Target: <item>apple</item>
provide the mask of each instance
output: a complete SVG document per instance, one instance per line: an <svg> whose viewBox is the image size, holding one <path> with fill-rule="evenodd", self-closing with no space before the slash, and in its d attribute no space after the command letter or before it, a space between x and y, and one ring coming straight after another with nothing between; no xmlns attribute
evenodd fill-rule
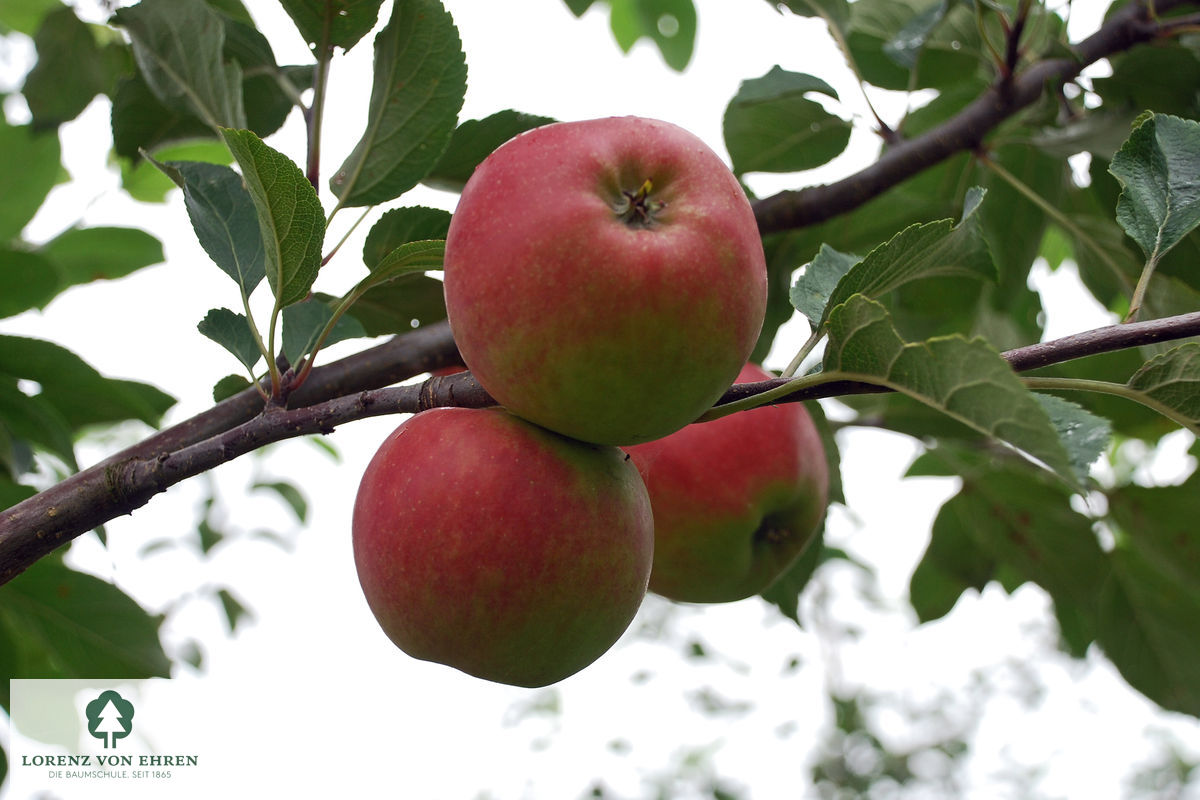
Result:
<svg viewBox="0 0 1200 800"><path fill-rule="evenodd" d="M644 118L624 117L550 124L518 135L492 152L476 169L465 186L446 235L444 289L450 327L464 361L480 384L509 411L569 437L601 444L630 444L659 438L695 420L728 388L751 352L762 326L766 297L765 259L753 212L741 186L719 157L698 138L673 124Z"/></svg>
<svg viewBox="0 0 1200 800"><path fill-rule="evenodd" d="M687 602L724 602L742 599L762 592L792 564L814 538L827 508L829 476L823 445L809 413L800 402L757 407L703 423L695 423L665 438L625 448L642 475L650 496L655 520L655 551L649 589L667 598ZM757 365L747 364L738 376L736 383L764 380L773 376Z"/></svg>
<svg viewBox="0 0 1200 800"><path fill-rule="evenodd" d="M366 468L354 504L352 532L355 567L368 604L386 635L403 651L416 658L445 664L482 679L528 687L548 685L574 674L602 655L624 633L644 598L652 559L653 524L648 495L635 467L619 449L581 443L540 428L499 409L436 408L409 418L387 437Z"/></svg>

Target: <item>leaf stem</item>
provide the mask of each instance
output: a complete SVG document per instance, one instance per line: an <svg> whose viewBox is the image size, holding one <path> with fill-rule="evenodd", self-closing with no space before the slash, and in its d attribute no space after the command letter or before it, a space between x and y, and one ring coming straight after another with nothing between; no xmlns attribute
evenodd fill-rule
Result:
<svg viewBox="0 0 1200 800"><path fill-rule="evenodd" d="M293 386L297 388L304 383L312 369L317 355L337 324L347 311L373 284L365 280L360 282L341 299L328 322L324 326L296 376Z"/></svg>
<svg viewBox="0 0 1200 800"><path fill-rule="evenodd" d="M324 20L321 41L316 49L317 62L314 77L314 92L312 106L307 110L306 117L308 141L306 178L319 193L320 149L322 123L330 66L333 55L333 48L330 43L332 18L330 13L326 13Z"/></svg>
<svg viewBox="0 0 1200 800"><path fill-rule="evenodd" d="M895 131L882 118L874 106L866 89L866 83L840 27L832 16L821 4L811 0L803 0L810 10L824 21L829 32L838 48L842 53L849 68L855 77L862 96L869 110L879 127L879 132L885 141L891 142L895 135Z"/></svg>
<svg viewBox="0 0 1200 800"><path fill-rule="evenodd" d="M267 357L268 367L271 384L271 398L279 398L282 388L282 380L275 357L276 328L281 314L282 309L277 299L272 311L268 330Z"/></svg>
<svg viewBox="0 0 1200 800"><path fill-rule="evenodd" d="M998 70L1003 71L1004 67L1004 60L997 48L995 46L987 32L985 21L983 14L983 4L978 2L974 4L974 14L978 35L991 56Z"/></svg>
<svg viewBox="0 0 1200 800"><path fill-rule="evenodd" d="M1029 389L1036 391L1087 391L1117 396L1140 404L1170 419L1193 433L1200 435L1200 424L1170 406L1160 403L1145 393L1124 384L1097 380L1047 377L1027 377L1021 379Z"/></svg>
<svg viewBox="0 0 1200 800"><path fill-rule="evenodd" d="M782 377L793 377L800 367L805 359L814 348L824 335L824 328L817 328L812 331L809 337L781 374Z"/></svg>
<svg viewBox="0 0 1200 800"><path fill-rule="evenodd" d="M1155 252L1147 260L1131 297L1129 310L1125 318L1126 323L1136 321L1139 314L1147 292L1151 278L1155 271L1159 258L1159 251L1156 244Z"/></svg>
<svg viewBox="0 0 1200 800"><path fill-rule="evenodd" d="M327 264L336 254L357 228L375 207L369 205L339 240L327 255L324 256L321 261L321 266Z"/></svg>
<svg viewBox="0 0 1200 800"><path fill-rule="evenodd" d="M792 394L800 390L838 381L845 380L846 376L839 372L819 372L814 374L792 379L775 387L751 396L713 407L695 421L698 422L708 422L738 412L768 404L775 400Z"/></svg>
<svg viewBox="0 0 1200 800"><path fill-rule="evenodd" d="M257 326L254 321L248 298L243 286L240 293L249 329L260 352L268 363L272 362L272 358L268 349L262 338ZM250 376L252 384L265 401L270 399L251 369Z"/></svg>
<svg viewBox="0 0 1200 800"><path fill-rule="evenodd" d="M304 382L312 369L315 358L336 325L349 308L371 289L399 278L441 268L444 249L444 240L421 240L407 243L396 249L342 297L335 309L331 318L324 326L296 377L292 388L296 388ZM389 264L389 259L395 257L395 261Z"/></svg>
<svg viewBox="0 0 1200 800"><path fill-rule="evenodd" d="M301 94L287 77L285 73L279 69L272 69L271 71L263 70L263 74L268 74L273 78L280 89L292 102L295 106L301 110L307 120L310 110L309 106L305 103ZM248 70L246 74L250 74Z"/></svg>

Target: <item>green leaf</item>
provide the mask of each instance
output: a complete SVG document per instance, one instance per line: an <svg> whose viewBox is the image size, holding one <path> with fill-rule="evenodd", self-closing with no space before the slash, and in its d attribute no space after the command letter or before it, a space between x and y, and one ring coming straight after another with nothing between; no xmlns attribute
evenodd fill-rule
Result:
<svg viewBox="0 0 1200 800"><path fill-rule="evenodd" d="M1078 403L1093 413L1110 421L1114 429L1121 437L1138 438L1151 443L1177 428L1175 424L1158 412L1139 402L1130 402L1130 398L1094 391L1074 391L1069 396L1072 401ZM1097 380L1118 385L1125 384L1133 374L1143 367L1145 357L1135 348L1091 356L1023 373L1022 378L1071 378L1081 380Z"/></svg>
<svg viewBox="0 0 1200 800"><path fill-rule="evenodd" d="M910 580L909 592L911 604L920 622L924 623L941 618L949 613L963 593L969 590L981 590L995 574L995 562L976 539L973 515L977 510L970 501L963 501L957 496L943 504L934 521L929 543Z"/></svg>
<svg viewBox="0 0 1200 800"><path fill-rule="evenodd" d="M26 77L21 91L28 105L34 129L56 128L60 124L75 118L97 94L106 90L114 78L88 26L78 18L70 7L62 6L46 16L36 34L34 44L38 54L37 61Z"/></svg>
<svg viewBox="0 0 1200 800"><path fill-rule="evenodd" d="M196 140L172 145L161 146L150 153L152 160L139 158L136 162L128 159L121 159L122 187L133 198L142 202L164 202L171 189L178 188L176 183L153 162L160 165L178 162L198 162L227 165L233 161L227 147L219 140Z"/></svg>
<svg viewBox="0 0 1200 800"><path fill-rule="evenodd" d="M1082 653L1096 634L1098 589L1109 575L1109 564L1093 532L1093 521L1070 508L1070 491L1030 470L995 464L963 475L963 489L943 505L935 521L929 547L913 575L909 593L922 622L947 614L960 593L969 588L980 589L989 579L1005 577L1008 590L1030 580L1045 589L1054 601L1064 635L1074 652Z"/></svg>
<svg viewBox="0 0 1200 800"><path fill-rule="evenodd" d="M623 51L627 53L639 39L645 37L654 42L668 66L677 71L681 71L687 66L693 53L697 24L697 14L692 0L608 0L611 7L610 25L615 39Z"/></svg>
<svg viewBox="0 0 1200 800"><path fill-rule="evenodd" d="M247 372L253 375L257 364L263 356L256 337L246 316L224 308L217 308L209 311L197 327L200 333L223 347L235 356L246 368Z"/></svg>
<svg viewBox="0 0 1200 800"><path fill-rule="evenodd" d="M957 3L941 19L926 19L922 15L942 4L939 0L857 0L852 3L845 35L852 57L864 79L879 87L897 90L934 87L941 88L975 78L980 70L979 37L973 11L967 3ZM898 33L906 31L918 36L919 44L906 48L898 45ZM916 56L911 68L902 62L909 56Z"/></svg>
<svg viewBox="0 0 1200 800"><path fill-rule="evenodd" d="M267 490L275 493L293 510L298 522L303 523L307 522L308 512L308 505L303 493L298 487L288 481L260 481L254 483L251 488L255 490Z"/></svg>
<svg viewBox="0 0 1200 800"><path fill-rule="evenodd" d="M28 309L42 307L58 293L61 280L53 262L36 253L0 248L0 318L12 316Z"/></svg>
<svg viewBox="0 0 1200 800"><path fill-rule="evenodd" d="M297 165L285 156L267 145L251 132L222 129L221 135L240 166L245 183L256 209L262 238L266 276L279 308L296 302L306 297L319 271L324 233L324 213L314 188Z"/></svg>
<svg viewBox="0 0 1200 800"><path fill-rule="evenodd" d="M852 124L826 111L819 103L805 97L813 91L837 99L837 93L825 81L810 75L785 71L776 65L761 78L744 81L726 109L723 121L724 139L733 162L733 171L738 174L750 172L792 172L813 168L826 163L841 153L849 142Z"/></svg>
<svg viewBox="0 0 1200 800"><path fill-rule="evenodd" d="M1053 395L1035 393L1034 397L1042 406L1058 434L1068 455L1078 484L1085 485L1092 465L1106 452L1112 437L1112 425L1107 419L1098 416L1078 405Z"/></svg>
<svg viewBox="0 0 1200 800"><path fill-rule="evenodd" d="M371 270L371 274L359 282L350 294L360 295L373 288L397 279L420 274L432 270L441 270L443 263L446 243L442 240L409 242L401 245L380 260Z"/></svg>
<svg viewBox="0 0 1200 800"><path fill-rule="evenodd" d="M1112 160L1109 170L1121 183L1122 191L1116 209L1117 220L1132 239L1138 243L1150 263L1156 263L1163 255L1200 224L1200 123L1162 114L1151 114L1142 120Z"/></svg>
<svg viewBox="0 0 1200 800"><path fill-rule="evenodd" d="M160 263L164 260L162 244L158 239L143 230L120 227L69 228L44 245L39 252L54 264L62 280L60 290L70 286L102 279L108 280L120 278L146 267Z"/></svg>
<svg viewBox="0 0 1200 800"><path fill-rule="evenodd" d="M1030 137L1030 144L1035 145L1035 152L1062 159L1084 152L1092 153L1110 161L1127 139L1136 115L1127 108L1103 106L1095 109L1088 109L1084 114L1060 124L1050 125L1039 130Z"/></svg>
<svg viewBox="0 0 1200 800"><path fill-rule="evenodd" d="M780 328L794 316L794 309L789 299L793 273L809 258L806 239L794 232L765 235L762 241L767 269L767 302L763 324L749 361L761 364L768 358Z"/></svg>
<svg viewBox="0 0 1200 800"><path fill-rule="evenodd" d="M9 495L19 490L15 482L33 468L33 452L28 442L16 437L9 429L4 418L0 416L0 488ZM7 508L11 503L0 506L0 508ZM0 392L0 403L5 399Z"/></svg>
<svg viewBox="0 0 1200 800"><path fill-rule="evenodd" d="M828 503L846 504L841 465L841 454L834 430L822 406L814 401L804 403L818 433L823 447L829 479L828 492Z"/></svg>
<svg viewBox="0 0 1200 800"><path fill-rule="evenodd" d="M848 271L831 294L822 319L823 325L830 310L857 293L875 299L915 280L937 276L962 276L996 280L996 271L976 213L983 196L982 189L968 193L961 220L957 226L949 219L909 226L869 253L863 260Z"/></svg>
<svg viewBox="0 0 1200 800"><path fill-rule="evenodd" d="M828 318L829 338L824 358L824 372L897 390L977 431L1007 443L1038 460L1065 481L1076 482L1069 457L1043 407L1025 387L1008 364L985 340L951 335L913 344L902 341L882 304L856 294L835 308Z"/></svg>
<svg viewBox="0 0 1200 800"><path fill-rule="evenodd" d="M803 626L799 616L799 602L800 596L818 567L823 563L834 558L844 557L844 552L824 546L823 532L814 538L795 562L768 587L760 593L762 598L778 608L780 612L799 626Z"/></svg>
<svg viewBox="0 0 1200 800"><path fill-rule="evenodd" d="M371 273L360 285L375 286L387 281L408 275L421 273L425 271L442 269L445 251L445 240L411 241L394 249L372 268Z"/></svg>
<svg viewBox="0 0 1200 800"><path fill-rule="evenodd" d="M33 217L60 175L60 146L56 132L35 133L29 126L7 126L0 117L0 153L4 154L4 169L0 170L0 242L6 242L19 236L24 227Z"/></svg>
<svg viewBox="0 0 1200 800"><path fill-rule="evenodd" d="M915 67L921 50L933 32L942 21L955 0L940 0L942 1L915 14L882 48L883 53L897 64L907 69Z"/></svg>
<svg viewBox="0 0 1200 800"><path fill-rule="evenodd" d="M0 335L0 373L14 378L31 380L41 385L40 397L57 411L73 430L86 425L137 419L154 426L174 402L173 398L148 384L106 378L69 350L48 341L9 335Z"/></svg>
<svg viewBox="0 0 1200 800"><path fill-rule="evenodd" d="M805 17L820 17L837 26L840 31L848 24L850 12L847 0L766 0L777 8L785 7L794 14Z"/></svg>
<svg viewBox="0 0 1200 800"><path fill-rule="evenodd" d="M185 203L192 226L200 243L213 262L237 283L243 295L248 297L265 275L264 231L261 227L256 205L241 176L228 167L196 162L169 162L166 166L175 171L182 182Z"/></svg>
<svg viewBox="0 0 1200 800"><path fill-rule="evenodd" d="M376 25L382 0L340 0L334 4L327 0L279 0L309 47L317 48L324 40L331 46L349 50ZM328 39L324 38L328 29Z"/></svg>
<svg viewBox="0 0 1200 800"><path fill-rule="evenodd" d="M243 375L232 374L221 379L213 386L212 395L214 402L218 403L241 392L252 385Z"/></svg>
<svg viewBox="0 0 1200 800"><path fill-rule="evenodd" d="M1176 41L1164 40L1151 47L1136 47L1111 57L1112 74L1106 77L1098 77L1093 82L1094 89L1101 97L1104 107L1119 109L1125 107L1139 109L1153 109L1160 113L1191 119L1200 117L1200 101L1195 90L1200 83L1200 54L1194 48L1181 45Z"/></svg>
<svg viewBox="0 0 1200 800"><path fill-rule="evenodd" d="M1152 488L1128 486L1109 493L1109 510L1116 527L1116 544L1110 555L1114 577L1105 587L1098 640L1112 662L1131 685L1164 708L1200 716L1200 638L1194 633L1200 609L1200 529L1194 524L1200 513L1200 479L1195 474L1182 485Z"/></svg>
<svg viewBox="0 0 1200 800"><path fill-rule="evenodd" d="M392 200L415 186L436 164L450 140L466 91L466 64L459 35L450 16L437 0L413 0L395 4L390 22L375 38L374 80L368 111L367 126L361 139L329 183L332 191L344 206L368 206Z"/></svg>
<svg viewBox="0 0 1200 800"><path fill-rule="evenodd" d="M111 113L114 149L117 155L134 162L140 161L142 151L156 152L161 159L166 157L161 148L202 139L213 139L217 135L211 128L188 111L169 107L160 102L139 73L120 82L115 95Z"/></svg>
<svg viewBox="0 0 1200 800"><path fill-rule="evenodd" d="M70 426L52 405L37 395L31 396L21 391L15 378L0 378L0 420L9 433L59 457L72 469L78 469Z"/></svg>
<svg viewBox="0 0 1200 800"><path fill-rule="evenodd" d="M0 476L0 508L7 509L28 498L33 496L38 492L34 488L14 483Z"/></svg>
<svg viewBox="0 0 1200 800"><path fill-rule="evenodd" d="M869 573L870 568L854 559L841 549L829 547L824 541L826 519L822 519L821 529L796 561L760 595L777 607L783 615L800 625L799 612L799 597L818 567L825 562L836 559L849 561ZM825 454L830 481L828 498L830 503L845 503L841 471L841 455L834 433L821 406L816 401L805 404L819 433Z"/></svg>
<svg viewBox="0 0 1200 800"><path fill-rule="evenodd" d="M1018 323L1015 307L1021 294L1033 296L1029 287L1028 276L1047 223L1046 211L991 169L979 164L973 177L987 189L986 200L979 211L984 236L989 246L998 273L995 306L1007 305L1008 316ZM1067 191L1072 184L1071 169L1065 158L1053 156L1027 144L996 147L990 155L991 163L1010 174L1052 207L1061 208ZM1036 310L1029 326L1016 340L997 344L1006 348L1038 340L1042 331L1036 325ZM1041 303L1033 297L1039 311Z"/></svg>
<svg viewBox="0 0 1200 800"><path fill-rule="evenodd" d="M243 71L241 89L246 117L245 128L253 131L261 138L265 138L279 129L290 112L297 107L294 97L311 88L315 65L281 68L277 63L270 43L252 24L225 17L223 21L225 39L223 59L237 63ZM284 81L291 84L295 94L285 91L282 85Z"/></svg>
<svg viewBox="0 0 1200 800"><path fill-rule="evenodd" d="M797 278L790 291L790 298L792 306L807 318L814 329L820 325L831 296L839 283L849 270L862 260L859 256L840 252L823 243L817 254Z"/></svg>
<svg viewBox="0 0 1200 800"><path fill-rule="evenodd" d="M334 316L335 311L314 297L285 308L283 314L283 352L290 363L294 365L304 356L310 353L317 344L318 337ZM337 320L321 347L341 341L366 336L365 332L357 320L343 316Z"/></svg>
<svg viewBox="0 0 1200 800"><path fill-rule="evenodd" d="M1101 616L1102 622L1098 637L1105 654L1131 686L1164 708L1196 716L1200 714L1200 639L1194 635L1195 620L1200 612L1200 603L1192 587L1176 583L1166 584L1157 566L1135 552L1119 551L1113 555L1114 575L1103 592Z"/></svg>
<svg viewBox="0 0 1200 800"><path fill-rule="evenodd" d="M253 19L249 13L242 0L205 0L211 7L231 19L249 25L254 25Z"/></svg>
<svg viewBox="0 0 1200 800"><path fill-rule="evenodd" d="M162 649L158 633L163 618L149 614L118 588L98 578L71 570L54 559L43 559L0 589L0 617L15 632L44 649L62 677L133 679L168 675L170 664Z"/></svg>
<svg viewBox="0 0 1200 800"><path fill-rule="evenodd" d="M581 17L593 4L596 0L564 0L567 7L576 17Z"/></svg>
<svg viewBox="0 0 1200 800"><path fill-rule="evenodd" d="M839 96L834 88L827 82L819 77L804 73L798 73L784 70L776 64L763 77L742 81L733 102L743 103L770 102L793 95L806 95L813 92L825 95L836 100Z"/></svg>
<svg viewBox="0 0 1200 800"><path fill-rule="evenodd" d="M347 313L360 323L366 335L371 337L404 333L446 319L443 285L441 281L422 275L412 275L396 279L369 289L353 303ZM327 295L317 294L317 299L326 304L335 307L340 304L340 299Z"/></svg>
<svg viewBox="0 0 1200 800"><path fill-rule="evenodd" d="M335 463L342 463L343 459L337 448L324 436L307 436L304 440L328 457Z"/></svg>
<svg viewBox="0 0 1200 800"><path fill-rule="evenodd" d="M419 206L392 209L384 213L371 229L366 238L363 250L363 262L371 271L390 254L402 245L416 241L445 239L451 219L451 213L445 210Z"/></svg>
<svg viewBox="0 0 1200 800"><path fill-rule="evenodd" d="M266 138L280 129L291 113L299 108L294 99L312 88L316 65L289 65L265 69L263 73L246 74L242 85L248 128L261 138ZM291 84L292 92L285 91L281 83Z"/></svg>
<svg viewBox="0 0 1200 800"><path fill-rule="evenodd" d="M202 120L211 128L245 128L245 118L241 89L242 71L237 62L224 62L225 30L221 15L214 11L202 0L143 0L138 5L120 9L113 15L113 24L124 27L131 38L135 59L146 83L161 103L170 108L185 112Z"/></svg>
<svg viewBox="0 0 1200 800"><path fill-rule="evenodd" d="M214 548L227 538L227 534L223 531L214 526L210 519L206 518L198 522L197 531L197 535L201 552L205 555L209 555Z"/></svg>
<svg viewBox="0 0 1200 800"><path fill-rule="evenodd" d="M1142 366L1128 381L1128 387L1141 394L1143 403L1164 412L1196 434L1200 436L1200 343L1188 342L1155 357Z"/></svg>
<svg viewBox="0 0 1200 800"><path fill-rule="evenodd" d="M527 114L511 110L503 110L480 120L468 120L461 123L454 131L445 152L423 180L425 184L438 189L457 192L461 190L479 163L499 146L520 133L554 122L552 118Z"/></svg>
<svg viewBox="0 0 1200 800"><path fill-rule="evenodd" d="M253 615L231 592L223 588L217 591L217 595L227 620L230 632L235 632L242 621L253 619Z"/></svg>
<svg viewBox="0 0 1200 800"><path fill-rule="evenodd" d="M60 0L21 0L21 2L12 2L0 3L0 32L9 29L31 36L35 34L42 21L51 11L60 7Z"/></svg>
<svg viewBox="0 0 1200 800"><path fill-rule="evenodd" d="M350 302L349 313L360 322L367 336L402 332L445 318L444 294L440 282L424 276L423 272L442 269L445 245L442 240L408 242L399 246L371 267L372 272L355 286L338 305ZM396 226L391 232L396 233L400 230Z"/></svg>

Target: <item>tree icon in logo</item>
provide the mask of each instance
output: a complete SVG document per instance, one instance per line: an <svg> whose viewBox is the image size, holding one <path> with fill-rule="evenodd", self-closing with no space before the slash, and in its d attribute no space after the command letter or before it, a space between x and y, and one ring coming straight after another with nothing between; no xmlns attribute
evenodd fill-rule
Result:
<svg viewBox="0 0 1200 800"><path fill-rule="evenodd" d="M104 741L104 748L115 747L116 741L128 735L132 730L132 721L134 714L133 704L125 699L116 691L106 690L86 706L85 712L88 723L88 730L91 735Z"/></svg>

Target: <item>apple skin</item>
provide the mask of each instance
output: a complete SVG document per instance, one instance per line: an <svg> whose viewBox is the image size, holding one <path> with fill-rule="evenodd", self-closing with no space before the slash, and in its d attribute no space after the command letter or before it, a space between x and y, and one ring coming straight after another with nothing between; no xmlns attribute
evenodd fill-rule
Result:
<svg viewBox="0 0 1200 800"><path fill-rule="evenodd" d="M382 629L401 650L419 659L442 663L491 681L527 687L546 686L576 673L607 651L629 625L644 598L652 559L653 523L648 495L635 467L618 448L589 445L554 434L497 409L436 408L411 417L389 435L366 468L355 501L352 526L354 558L362 590Z"/></svg>
<svg viewBox="0 0 1200 800"><path fill-rule="evenodd" d="M755 595L767 588L799 557L819 529L827 507L829 476L823 445L808 411L799 402L757 407L704 423L695 423L662 439L625 448L642 475L650 495L655 521L655 553L649 589L660 595L682 602L729 602ZM765 380L773 376L754 364L747 364L738 376L737 383Z"/></svg>
<svg viewBox="0 0 1200 800"><path fill-rule="evenodd" d="M444 288L450 326L464 361L483 388L513 413L568 436L590 442L621 445L657 439L695 420L727 389L750 354L761 329L766 301L766 264L753 212L741 186L719 157L694 135L669 123L633 116L551 124L521 134L499 147L478 166L464 188L446 238ZM644 199L637 196L648 180L651 185Z"/></svg>

